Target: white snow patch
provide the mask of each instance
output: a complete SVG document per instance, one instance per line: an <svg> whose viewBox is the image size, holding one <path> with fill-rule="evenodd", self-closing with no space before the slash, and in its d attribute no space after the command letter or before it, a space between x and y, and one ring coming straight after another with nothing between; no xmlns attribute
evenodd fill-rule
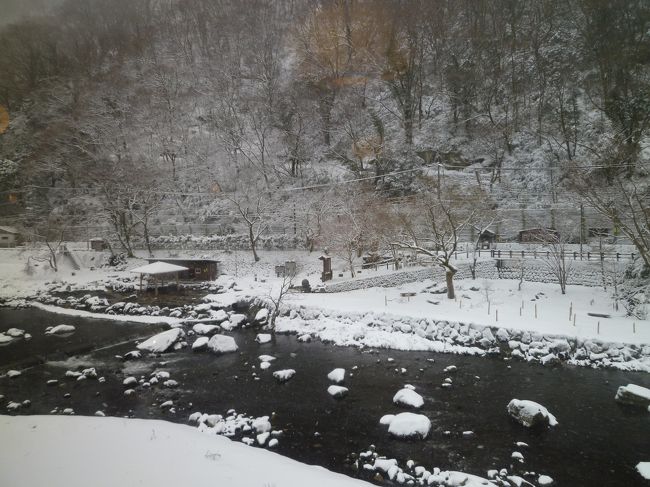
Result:
<svg viewBox="0 0 650 487"><path fill-rule="evenodd" d="M336 383L341 383L344 381L345 373L345 369L343 368L335 368L327 375L328 379Z"/></svg>
<svg viewBox="0 0 650 487"><path fill-rule="evenodd" d="M420 408L424 403L422 396L410 388L405 387L396 393L392 400L396 404L416 408Z"/></svg>

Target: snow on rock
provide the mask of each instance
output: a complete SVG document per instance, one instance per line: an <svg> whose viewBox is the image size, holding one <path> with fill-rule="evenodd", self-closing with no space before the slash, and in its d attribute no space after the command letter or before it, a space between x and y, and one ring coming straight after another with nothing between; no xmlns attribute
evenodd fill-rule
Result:
<svg viewBox="0 0 650 487"><path fill-rule="evenodd" d="M533 401L513 399L507 406L507 410L511 417L521 424L527 427L544 426L556 426L558 423L555 417L543 406Z"/></svg>
<svg viewBox="0 0 650 487"><path fill-rule="evenodd" d="M247 321L247 317L243 314L234 313L229 316L228 320L232 328L236 328L241 326L242 325Z"/></svg>
<svg viewBox="0 0 650 487"><path fill-rule="evenodd" d="M261 370L265 370L271 367L271 363L266 361L260 363L260 368Z"/></svg>
<svg viewBox="0 0 650 487"><path fill-rule="evenodd" d="M0 463L2 467L2 478L12 485L37 486L54 485L66 485L71 487L86 486L93 483L109 486L142 484L160 487L174 487L190 484L194 487L211 487L215 486L242 487L273 485L285 487L371 487L368 483L317 467L309 466L261 449L252 449L244 444L211 434L201 434L196 428L164 421L107 417L57 416L1 416L0 421L0 438L25 438L29 437L30 441L0 442ZM52 451L64 451L53 462ZM65 481L61 480L60 472L66 472ZM110 458L110 468L106 468L106 460ZM64 450L61 445L62 438L66 440Z"/></svg>
<svg viewBox="0 0 650 487"><path fill-rule="evenodd" d="M278 441L276 438L273 438L269 441L268 446L269 448L273 448L278 445L279 442Z"/></svg>
<svg viewBox="0 0 650 487"><path fill-rule="evenodd" d="M641 462L636 465L636 469L643 478L650 480L650 462Z"/></svg>
<svg viewBox="0 0 650 487"><path fill-rule="evenodd" d="M650 389L633 384L629 384L626 386L620 386L617 391L615 398L620 403L647 408L650 406Z"/></svg>
<svg viewBox="0 0 650 487"><path fill-rule="evenodd" d="M257 443L261 446L263 446L269 438L270 434L269 432L263 432L265 433L258 434L256 437Z"/></svg>
<svg viewBox="0 0 650 487"><path fill-rule="evenodd" d="M16 370L10 370L6 372L6 376L9 378L15 378L20 376L21 374L21 372Z"/></svg>
<svg viewBox="0 0 650 487"><path fill-rule="evenodd" d="M270 362L276 359L276 357L269 355L261 355L257 358L262 362Z"/></svg>
<svg viewBox="0 0 650 487"><path fill-rule="evenodd" d="M217 325L206 324L202 323L199 323L194 325L192 329L196 334L203 335L210 335L219 331L220 327Z"/></svg>
<svg viewBox="0 0 650 487"><path fill-rule="evenodd" d="M208 345L209 338L204 336L201 336L194 341L191 347L193 351L199 351L207 348L207 343Z"/></svg>
<svg viewBox="0 0 650 487"><path fill-rule="evenodd" d="M554 481L550 476L544 475L540 475L537 481L540 487L546 487L551 485L555 482Z"/></svg>
<svg viewBox="0 0 650 487"><path fill-rule="evenodd" d="M336 383L341 383L344 381L345 373L345 369L343 368L335 368L327 375L328 379Z"/></svg>
<svg viewBox="0 0 650 487"><path fill-rule="evenodd" d="M420 408L424 403L423 397L413 390L413 389L405 387L396 393L392 400L396 404L404 406L416 408Z"/></svg>
<svg viewBox="0 0 650 487"><path fill-rule="evenodd" d="M25 332L24 330L16 328L11 328L4 332L4 333L10 337L14 338L18 338L24 336Z"/></svg>
<svg viewBox="0 0 650 487"><path fill-rule="evenodd" d="M162 353L168 351L179 340L186 336L183 330L179 328L173 328L171 329L157 334L138 345L137 348L142 351L146 351L154 353Z"/></svg>
<svg viewBox="0 0 650 487"><path fill-rule="evenodd" d="M295 375L296 371L293 369L282 369L284 370L280 370L273 372L273 376L277 381L281 382L285 382L289 380Z"/></svg>
<svg viewBox="0 0 650 487"><path fill-rule="evenodd" d="M211 337L207 344L208 349L215 353L226 353L238 351L238 347L233 337L225 335L216 334Z"/></svg>
<svg viewBox="0 0 650 487"><path fill-rule="evenodd" d="M435 473L428 478L428 485L444 487L496 487L496 484L478 476L455 471L442 471L444 472Z"/></svg>
<svg viewBox="0 0 650 487"><path fill-rule="evenodd" d="M388 414L381 417L379 422L383 425L388 425L392 422L395 417L396 416L392 414Z"/></svg>
<svg viewBox="0 0 650 487"><path fill-rule="evenodd" d="M397 414L391 419L390 419L388 431L391 435L401 438L418 438L423 439L427 437L431 427L431 422L425 415L406 412ZM383 416L381 420L388 421L387 416Z"/></svg>
<svg viewBox="0 0 650 487"><path fill-rule="evenodd" d="M261 344L263 344L271 342L272 338L273 337L269 334L258 334L255 339L255 341Z"/></svg>
<svg viewBox="0 0 650 487"><path fill-rule="evenodd" d="M45 334L50 335L61 335L73 333L77 329L72 325L68 325L63 324L52 327L48 327L45 332Z"/></svg>
<svg viewBox="0 0 650 487"><path fill-rule="evenodd" d="M263 416L254 419L251 424L251 427L259 434L270 432L272 430L272 426L269 420L269 416Z"/></svg>
<svg viewBox="0 0 650 487"><path fill-rule="evenodd" d="M210 318L217 321L218 322L222 322L227 320L228 319L228 315L227 314L223 309L218 309L220 310L211 310L210 313Z"/></svg>
<svg viewBox="0 0 650 487"><path fill-rule="evenodd" d="M261 308L256 314L254 320L255 321L261 324L265 323L267 321L269 313L268 309L264 308Z"/></svg>
<svg viewBox="0 0 650 487"><path fill-rule="evenodd" d="M135 377L131 376L126 378L123 381L123 385L125 386L129 386L134 385L138 383L138 381Z"/></svg>
<svg viewBox="0 0 650 487"><path fill-rule="evenodd" d="M327 392L332 396L336 398L341 398L348 394L348 388L340 386L334 385L332 385L328 387Z"/></svg>
<svg viewBox="0 0 650 487"><path fill-rule="evenodd" d="M13 339L13 338L3 333L0 333L0 344L8 343L14 340Z"/></svg>

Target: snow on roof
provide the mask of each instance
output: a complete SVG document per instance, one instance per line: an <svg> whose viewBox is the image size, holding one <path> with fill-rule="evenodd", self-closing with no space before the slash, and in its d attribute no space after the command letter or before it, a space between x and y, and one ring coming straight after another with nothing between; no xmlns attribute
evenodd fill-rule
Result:
<svg viewBox="0 0 650 487"><path fill-rule="evenodd" d="M15 227L5 226L0 226L0 232L2 232L14 234L19 234L19 232Z"/></svg>
<svg viewBox="0 0 650 487"><path fill-rule="evenodd" d="M159 260L165 262L173 261L186 262L221 262L210 258L180 257L159 257L157 258L150 258L146 260L151 261L155 261Z"/></svg>
<svg viewBox="0 0 650 487"><path fill-rule="evenodd" d="M134 273L151 274L151 275L173 273L188 270L187 267L180 266L163 262L158 261L153 263L135 268L130 271Z"/></svg>

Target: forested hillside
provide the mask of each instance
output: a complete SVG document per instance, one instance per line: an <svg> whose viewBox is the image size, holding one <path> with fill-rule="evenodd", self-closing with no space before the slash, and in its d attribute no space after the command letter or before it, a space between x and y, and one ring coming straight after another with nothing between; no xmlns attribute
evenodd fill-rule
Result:
<svg viewBox="0 0 650 487"><path fill-rule="evenodd" d="M350 228L356 229L356 246L371 230L394 237L397 230L377 231L397 221L402 231L418 214L416 201L444 185L447 205L453 207L463 202L495 212L504 232L535 225L580 227L579 206L603 219L592 225L612 227L645 248L650 110L650 4L643 0L401 0L247 0L67 0L41 16L24 17L0 30L0 103L9 112L10 126L0 137L1 223L20 226L40 236L61 231L107 235L128 247L131 237L160 233L177 224L215 224L204 232L268 234L288 229L307 245L342 234L338 246L350 245Z"/></svg>

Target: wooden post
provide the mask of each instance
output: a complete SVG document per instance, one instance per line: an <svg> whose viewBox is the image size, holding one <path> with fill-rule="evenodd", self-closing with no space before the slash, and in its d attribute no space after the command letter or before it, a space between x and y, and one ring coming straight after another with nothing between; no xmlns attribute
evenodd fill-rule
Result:
<svg viewBox="0 0 650 487"><path fill-rule="evenodd" d="M490 315L490 301L488 301L488 315Z"/></svg>
<svg viewBox="0 0 650 487"><path fill-rule="evenodd" d="M569 310L569 320L571 320L572 312L572 302L571 302Z"/></svg>
<svg viewBox="0 0 650 487"><path fill-rule="evenodd" d="M520 306L519 315L522 316L522 309Z"/></svg>
<svg viewBox="0 0 650 487"><path fill-rule="evenodd" d="M536 320L538 316L537 313L537 303L535 303L535 308L534 312L535 314L535 318Z"/></svg>
<svg viewBox="0 0 650 487"><path fill-rule="evenodd" d="M600 321L598 321L597 326L597 334L601 333L600 332Z"/></svg>
<svg viewBox="0 0 650 487"><path fill-rule="evenodd" d="M176 288L177 292L179 288L179 274L180 273L176 272Z"/></svg>
<svg viewBox="0 0 650 487"><path fill-rule="evenodd" d="M635 335L636 331L636 322L633 322L633 332Z"/></svg>
<svg viewBox="0 0 650 487"><path fill-rule="evenodd" d="M142 293L143 289L143 275L144 274L140 273L140 293Z"/></svg>
<svg viewBox="0 0 650 487"><path fill-rule="evenodd" d="M157 298L158 294L158 288L159 282L157 277L153 278L155 279L155 295Z"/></svg>
<svg viewBox="0 0 650 487"><path fill-rule="evenodd" d="M573 318L573 326L576 326L576 316L574 313Z"/></svg>
<svg viewBox="0 0 650 487"><path fill-rule="evenodd" d="M495 312L495 318L498 323L498 309L496 309Z"/></svg>

